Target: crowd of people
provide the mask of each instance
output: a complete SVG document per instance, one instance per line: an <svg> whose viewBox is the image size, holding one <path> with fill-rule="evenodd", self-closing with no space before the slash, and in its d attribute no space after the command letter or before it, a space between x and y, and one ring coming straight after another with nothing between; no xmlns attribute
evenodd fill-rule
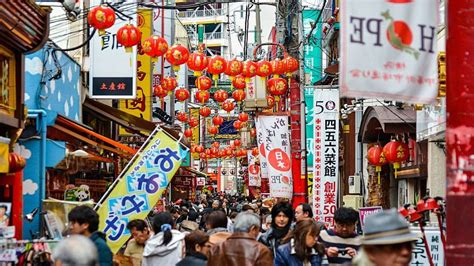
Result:
<svg viewBox="0 0 474 266"><path fill-rule="evenodd" d="M410 265L412 245L418 236L410 232L408 223L394 210L389 210L367 217L364 235L358 233L358 212L352 208L342 207L336 210L334 217L334 227L314 221L311 206L307 204L300 204L294 210L290 202L282 201L276 202L272 199L248 201L238 198L221 195L209 200L204 199L198 202L180 200L168 206L166 210L153 214L147 220L131 220L127 227L132 236L120 253L129 260L129 265L174 265L183 266L216 265L220 266L229 265L243 266L248 265L303 265ZM61 242L52 257L57 259L58 265L113 265L113 256L106 244L104 235L97 231L99 219L97 214L88 206L78 206L69 213L70 233L74 235ZM92 243L96 248L87 248L90 252L83 251L79 254L69 247L75 246L90 247Z"/></svg>

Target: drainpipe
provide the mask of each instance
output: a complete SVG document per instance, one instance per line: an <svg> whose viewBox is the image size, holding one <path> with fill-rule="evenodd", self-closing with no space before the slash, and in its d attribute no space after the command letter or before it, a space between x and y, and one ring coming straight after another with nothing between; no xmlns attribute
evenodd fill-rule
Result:
<svg viewBox="0 0 474 266"><path fill-rule="evenodd" d="M40 204L39 209L41 210L42 206L41 205L41 200L46 198L45 185L46 179L45 181L46 175L46 155L47 127L46 118L47 114L45 110L41 109L32 109L28 111L28 118L35 118L40 121L41 121L40 138L41 139L40 146L40 180L39 184Z"/></svg>

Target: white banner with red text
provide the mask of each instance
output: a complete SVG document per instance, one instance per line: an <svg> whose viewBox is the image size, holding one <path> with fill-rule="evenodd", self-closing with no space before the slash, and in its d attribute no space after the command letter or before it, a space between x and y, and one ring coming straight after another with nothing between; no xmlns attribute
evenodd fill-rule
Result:
<svg viewBox="0 0 474 266"><path fill-rule="evenodd" d="M261 127L259 121L258 123L258 119L255 124L256 130L257 146L258 144L259 155L258 157L260 161L260 176L263 180L268 178L268 170L267 161L265 156L264 137L264 133Z"/></svg>
<svg viewBox="0 0 474 266"><path fill-rule="evenodd" d="M254 156L252 153L252 149L247 151L248 157L248 168L249 186L256 186L260 187L261 185L260 170L260 166L258 162L259 161L258 156Z"/></svg>

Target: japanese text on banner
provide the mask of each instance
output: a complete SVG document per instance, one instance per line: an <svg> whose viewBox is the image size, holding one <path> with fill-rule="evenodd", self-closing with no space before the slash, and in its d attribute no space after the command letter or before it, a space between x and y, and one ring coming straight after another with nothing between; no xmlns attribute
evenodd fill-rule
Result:
<svg viewBox="0 0 474 266"><path fill-rule="evenodd" d="M261 171L260 170L260 166L258 163L258 157L252 154L252 150L248 150L247 152L248 158L248 166L249 182L249 186L256 186L260 187L261 185L261 179L260 175Z"/></svg>
<svg viewBox="0 0 474 266"><path fill-rule="evenodd" d="M258 121L256 121L255 126L256 126L257 136L257 142L259 153L260 167L261 178L263 178L267 179L268 177L268 170L267 161L265 156L264 139L264 133Z"/></svg>

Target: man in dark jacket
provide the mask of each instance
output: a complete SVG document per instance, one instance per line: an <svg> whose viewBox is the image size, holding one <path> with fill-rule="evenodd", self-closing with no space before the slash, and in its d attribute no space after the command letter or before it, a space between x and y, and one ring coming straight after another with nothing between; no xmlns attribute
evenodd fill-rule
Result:
<svg viewBox="0 0 474 266"><path fill-rule="evenodd" d="M224 265L229 266L252 266L256 265L263 266L273 266L273 259L272 254L267 247L256 240L260 230L260 217L254 213L244 212L237 215L234 225L234 233L224 241L216 245L211 248L208 263L209 266L220 266Z"/></svg>
<svg viewBox="0 0 474 266"><path fill-rule="evenodd" d="M99 264L102 266L107 266L112 265L113 259L112 253L110 249L106 243L105 234L101 232L97 231L99 223L99 217L97 213L91 208L85 205L81 205L76 207L70 211L68 215L69 223L69 229L71 234L79 234L90 238L94 243L97 249L99 257Z"/></svg>

